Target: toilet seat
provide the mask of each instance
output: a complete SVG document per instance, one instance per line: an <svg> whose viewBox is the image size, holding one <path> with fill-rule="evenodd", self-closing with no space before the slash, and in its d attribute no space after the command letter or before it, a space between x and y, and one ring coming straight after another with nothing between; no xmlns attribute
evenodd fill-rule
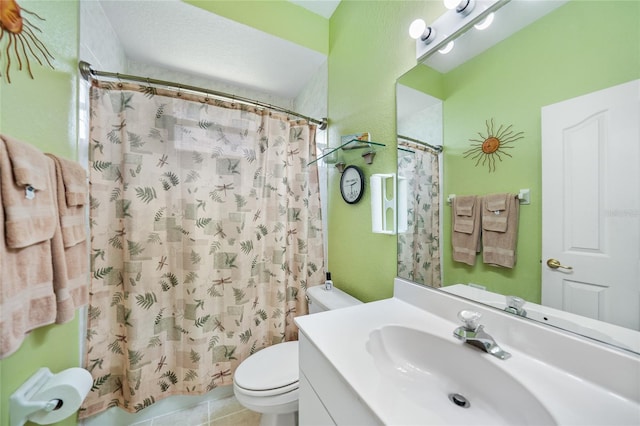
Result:
<svg viewBox="0 0 640 426"><path fill-rule="evenodd" d="M284 394L298 389L299 376L298 361L298 341L290 341L270 346L255 353L241 363L234 374L234 384L238 391L250 396L264 397Z"/></svg>
<svg viewBox="0 0 640 426"><path fill-rule="evenodd" d="M285 387L266 390L248 390L237 385L235 386L238 391L243 394L248 396L263 397L282 395L298 389L300 383L296 382Z"/></svg>

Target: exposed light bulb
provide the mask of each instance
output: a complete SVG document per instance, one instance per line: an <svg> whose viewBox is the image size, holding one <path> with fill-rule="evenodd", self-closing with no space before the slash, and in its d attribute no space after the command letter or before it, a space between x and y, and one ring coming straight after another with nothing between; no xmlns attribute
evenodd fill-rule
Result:
<svg viewBox="0 0 640 426"><path fill-rule="evenodd" d="M426 24L424 20L420 19L415 19L411 24L409 28L409 33L411 38L416 39L420 38L424 32L426 28Z"/></svg>
<svg viewBox="0 0 640 426"><path fill-rule="evenodd" d="M446 54L450 52L454 47L454 41L450 41L444 48L437 50L442 54Z"/></svg>
<svg viewBox="0 0 640 426"><path fill-rule="evenodd" d="M409 31L410 36L415 39L420 39L425 44L429 44L435 39L436 33L435 29L431 27L427 27L425 21L421 19L415 19L410 26Z"/></svg>
<svg viewBox="0 0 640 426"><path fill-rule="evenodd" d="M460 14L462 16L466 16L470 14L473 10L475 6L475 0L444 0L444 4L447 9L451 10L455 9L456 13Z"/></svg>
<svg viewBox="0 0 640 426"><path fill-rule="evenodd" d="M473 26L477 29L482 30L487 29L492 23L494 19L494 13L490 13L484 20Z"/></svg>
<svg viewBox="0 0 640 426"><path fill-rule="evenodd" d="M451 10L454 9L460 4L461 0L444 0L444 5L447 9Z"/></svg>

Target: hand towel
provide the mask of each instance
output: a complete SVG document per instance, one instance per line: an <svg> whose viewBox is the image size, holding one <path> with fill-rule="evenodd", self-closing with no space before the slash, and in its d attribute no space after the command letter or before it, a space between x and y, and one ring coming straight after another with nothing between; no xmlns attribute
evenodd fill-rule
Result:
<svg viewBox="0 0 640 426"><path fill-rule="evenodd" d="M454 203L452 207L454 210L455 221L453 225L456 232L460 232L468 234L472 234L474 230L475 224L474 208L476 201L474 197L461 197L458 201Z"/></svg>
<svg viewBox="0 0 640 426"><path fill-rule="evenodd" d="M452 199L452 238L453 260L473 266L476 260L476 255L480 250L480 210L479 201L476 196L458 196Z"/></svg>
<svg viewBox="0 0 640 426"><path fill-rule="evenodd" d="M485 196L482 201L483 206L482 225L483 230L499 232L506 232L507 228L508 210L509 205L508 200L509 197L513 198L512 194L505 194L497 194Z"/></svg>
<svg viewBox="0 0 640 426"><path fill-rule="evenodd" d="M5 149L3 165L5 176L2 187L2 203L5 211L4 224L6 245L11 248L21 248L52 239L57 220L54 196L49 180L47 159L45 155L34 147L16 140L8 136L0 135Z"/></svg>
<svg viewBox="0 0 640 426"><path fill-rule="evenodd" d="M509 268L513 268L516 262L516 253L518 226L519 202L516 194L511 194L504 193L500 194L493 194L485 196L482 203L482 231L483 263Z"/></svg>
<svg viewBox="0 0 640 426"><path fill-rule="evenodd" d="M56 316L56 300L53 288L53 274L51 250L51 242L57 221L55 215L55 200L52 193L54 183L50 179L47 166L47 157L38 150L0 134L0 218L0 359L9 356L19 348L26 333L35 328L54 323ZM30 200L26 199L25 183L29 183L35 188L34 193L35 197ZM48 217L51 211L54 215L53 227ZM30 156L33 161L32 165L25 161L26 156ZM16 154L17 160L10 158L10 152ZM11 144L11 152L7 149Z"/></svg>
<svg viewBox="0 0 640 426"><path fill-rule="evenodd" d="M68 186L64 182L64 169L82 169L79 164L48 154L51 179L56 182L57 204L59 215L59 220L52 241L52 258L54 275L53 286L56 297L56 323L60 324L72 320L75 314L75 310L88 302L88 267L85 218L85 211L83 205L68 206L69 202L66 196ZM75 200L86 199L86 193L81 198L77 192ZM81 172L75 174L81 177Z"/></svg>
<svg viewBox="0 0 640 426"><path fill-rule="evenodd" d="M47 154L53 158L56 162L61 171L64 188L67 207L86 205L88 191L87 176L85 169L78 163L73 161Z"/></svg>
<svg viewBox="0 0 640 426"><path fill-rule="evenodd" d="M47 154L54 162L56 175L57 189L57 203L61 230L65 248L71 247L81 242L86 240L86 235L85 210L84 206L87 195L86 173L80 164L51 154Z"/></svg>

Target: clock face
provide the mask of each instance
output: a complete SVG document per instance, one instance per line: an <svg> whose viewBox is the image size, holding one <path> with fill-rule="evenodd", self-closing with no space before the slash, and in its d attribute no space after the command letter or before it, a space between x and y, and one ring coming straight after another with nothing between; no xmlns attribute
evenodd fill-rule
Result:
<svg viewBox="0 0 640 426"><path fill-rule="evenodd" d="M340 184L341 195L346 202L350 204L357 203L362 197L364 190L364 176L361 170L355 166L348 166L344 171L341 177Z"/></svg>

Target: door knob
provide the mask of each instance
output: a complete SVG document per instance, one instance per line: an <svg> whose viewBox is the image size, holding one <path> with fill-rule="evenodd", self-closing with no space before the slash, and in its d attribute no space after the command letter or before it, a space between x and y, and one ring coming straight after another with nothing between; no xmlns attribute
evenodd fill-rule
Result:
<svg viewBox="0 0 640 426"><path fill-rule="evenodd" d="M566 266L561 264L558 260L550 258L550 259L547 260L547 266L553 269L563 268L564 269L570 270L574 269L570 266Z"/></svg>

